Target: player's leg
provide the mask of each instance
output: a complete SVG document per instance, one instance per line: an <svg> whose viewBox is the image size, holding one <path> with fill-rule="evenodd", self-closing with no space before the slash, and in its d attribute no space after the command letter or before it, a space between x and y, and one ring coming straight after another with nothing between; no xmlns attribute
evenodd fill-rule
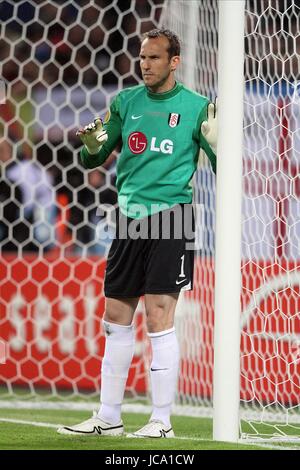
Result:
<svg viewBox="0 0 300 470"><path fill-rule="evenodd" d="M176 389L179 365L179 349L174 326L174 314L180 290L187 290L192 288L193 278L194 253L189 241L193 241L193 236L188 240L183 229L181 238L175 237L175 232L181 223L187 224L193 229L193 211L190 212L190 217L184 217L184 212L180 212L181 206L178 206L178 210L170 220L170 237L150 240L147 258L145 297L148 333L152 348L152 361L150 371L150 375L152 390L152 401L153 409L150 421L146 426L132 435L134 437L174 437L170 421L171 408L174 398ZM162 213L160 226L166 228L165 223L170 215L168 210L165 218Z"/></svg>
<svg viewBox="0 0 300 470"><path fill-rule="evenodd" d="M174 437L174 435L170 421L171 409L175 394L178 374L179 360L179 348L175 332L174 323L174 315L179 293L161 295L149 294L145 295L145 303L147 318L148 335L151 341L152 353L152 360L150 369L150 373L152 396L152 414L149 423L129 437Z"/></svg>
<svg viewBox="0 0 300 470"><path fill-rule="evenodd" d="M102 363L101 378L101 403L99 411L90 419L72 428L62 428L58 431L65 434L82 434L87 435L96 434L123 434L123 424L121 420L121 404L123 399L128 371L132 360L134 349L134 332L132 324L133 316L139 300L140 295L144 292L144 262L139 240L132 240L122 236L121 224L127 228L128 222L125 216L117 214L117 222L116 237L113 241L108 255L106 268L104 288L106 299L106 306L103 323L106 338L105 351Z"/></svg>
<svg viewBox="0 0 300 470"><path fill-rule="evenodd" d="M152 360L150 369L150 373L152 396L152 414L150 420L157 420L162 421L166 429L170 429L171 425L170 421L171 409L175 394L178 375L179 359L179 347L175 332L174 321L175 310L179 294L173 294L157 295L149 294L145 296L148 334L151 342L152 354Z"/></svg>
<svg viewBox="0 0 300 470"><path fill-rule="evenodd" d="M120 423L121 415L121 404L123 399L129 368L134 354L134 332L132 321L140 296L144 291L144 274L143 259L139 241L120 237L120 230L116 230L118 236L113 242L108 256L104 287L106 298L106 308L103 323L106 339L105 351L102 363L101 378L101 405L98 414L99 418L112 424ZM128 219L121 214L119 224L120 229L122 224L128 225Z"/></svg>
<svg viewBox="0 0 300 470"><path fill-rule="evenodd" d="M96 434L101 435L119 435L124 433L123 424L121 418L121 406L124 394L128 372L132 360L134 349L134 333L132 324L133 316L139 300L139 297L119 299L107 298L104 318L103 323L106 339L105 351L102 363L101 378L101 404L98 412L94 412L92 418L85 421L74 426L66 426L58 429L59 434L92 436Z"/></svg>
<svg viewBox="0 0 300 470"><path fill-rule="evenodd" d="M106 298L106 307L103 322L106 340L104 356L102 361L101 378L101 394L100 398L101 404L98 414L99 418L106 422L113 424L119 423L121 419L121 406L123 399L128 373L132 360L134 352L135 340L133 324L133 317L140 297L135 297L126 299Z"/></svg>

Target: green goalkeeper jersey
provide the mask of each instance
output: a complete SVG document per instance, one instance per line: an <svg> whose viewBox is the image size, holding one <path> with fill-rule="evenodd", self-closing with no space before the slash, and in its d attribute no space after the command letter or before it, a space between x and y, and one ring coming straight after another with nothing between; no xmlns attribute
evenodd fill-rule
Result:
<svg viewBox="0 0 300 470"><path fill-rule="evenodd" d="M150 92L144 84L125 89L119 93L113 101L110 108L111 116L105 127L109 138L97 155L90 155L84 146L81 151L81 157L83 164L86 168L95 168L103 163L121 141L122 150L117 162L117 180L118 200L121 212L130 217L140 218L179 203L192 203L192 189L191 180L196 169L200 147L204 150L210 160L213 170L216 171L216 157L201 133L201 124L207 117L208 99L188 89L178 82L173 89L167 92L158 94Z"/></svg>

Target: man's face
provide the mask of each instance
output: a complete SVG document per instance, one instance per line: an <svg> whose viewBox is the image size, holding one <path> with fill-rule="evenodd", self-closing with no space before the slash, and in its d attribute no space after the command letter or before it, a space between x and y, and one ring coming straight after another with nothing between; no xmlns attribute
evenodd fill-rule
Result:
<svg viewBox="0 0 300 470"><path fill-rule="evenodd" d="M144 82L147 87L157 89L164 85L169 79L171 74L176 68L180 58L176 56L169 59L168 50L169 43L167 38L163 36L155 38L147 38L141 43L140 58L140 65Z"/></svg>

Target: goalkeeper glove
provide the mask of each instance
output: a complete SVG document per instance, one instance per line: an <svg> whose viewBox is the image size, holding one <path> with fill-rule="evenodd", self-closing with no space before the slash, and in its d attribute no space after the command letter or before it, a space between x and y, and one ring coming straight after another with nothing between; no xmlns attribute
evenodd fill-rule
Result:
<svg viewBox="0 0 300 470"><path fill-rule="evenodd" d="M203 136L214 152L215 154L217 150L217 101L216 99L216 103L211 103L208 105L207 114L207 120L202 122L201 128L201 132Z"/></svg>
<svg viewBox="0 0 300 470"><path fill-rule="evenodd" d="M97 154L100 150L104 143L107 141L108 137L106 130L103 129L103 123L101 118L97 116L94 121L83 128L80 128L75 134L80 137L81 140L85 146L89 154Z"/></svg>

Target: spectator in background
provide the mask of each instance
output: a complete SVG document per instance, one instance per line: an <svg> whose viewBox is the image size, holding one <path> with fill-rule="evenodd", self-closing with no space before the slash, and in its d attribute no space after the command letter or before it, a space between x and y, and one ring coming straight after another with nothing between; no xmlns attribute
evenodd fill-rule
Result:
<svg viewBox="0 0 300 470"><path fill-rule="evenodd" d="M2 141L0 144L0 201L1 212L0 225L0 243L2 250L10 251L13 250L17 250L17 246L9 237L9 226L19 220L20 216L20 206L22 202L22 197L20 189L17 187L12 187L6 179L5 174L5 169L12 157L12 149L10 144L6 141Z"/></svg>
<svg viewBox="0 0 300 470"><path fill-rule="evenodd" d="M5 178L11 185L11 190L15 189L19 196L19 200L15 201L18 206L18 216L19 222L14 224L14 238L17 244L21 243L26 250L33 251L38 250L41 244L45 249L49 248L54 239L54 234L52 233L55 214L54 195L53 183L50 175L47 170L31 159L27 155L23 155L7 166L5 173ZM30 225L33 225L33 240L30 229ZM14 199L12 193L11 198Z"/></svg>

